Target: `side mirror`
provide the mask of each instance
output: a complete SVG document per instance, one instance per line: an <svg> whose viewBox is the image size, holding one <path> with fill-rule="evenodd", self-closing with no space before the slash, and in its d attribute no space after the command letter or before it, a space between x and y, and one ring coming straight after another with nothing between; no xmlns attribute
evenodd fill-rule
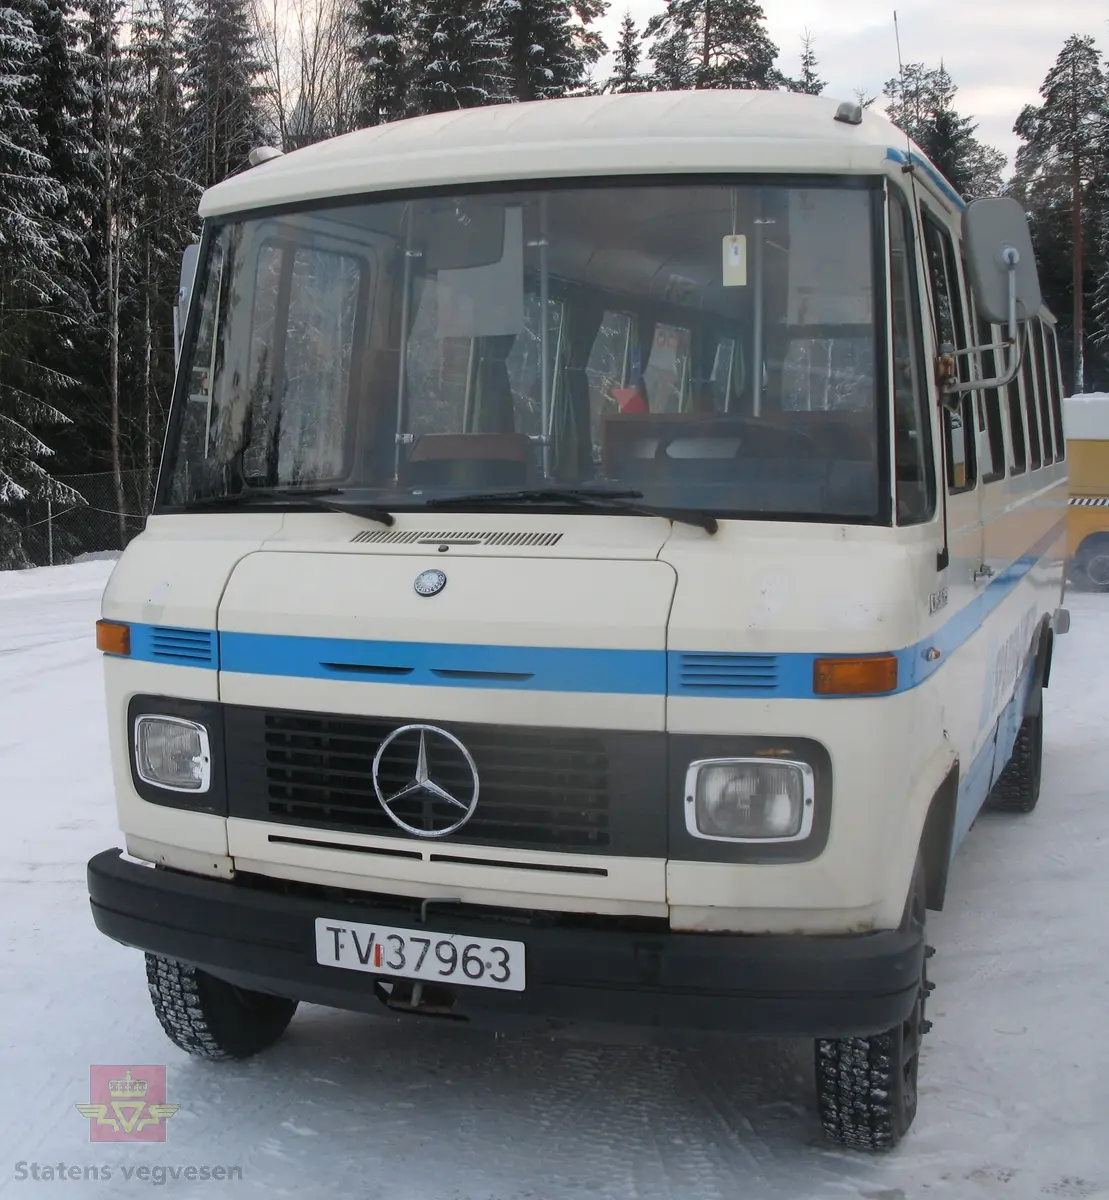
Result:
<svg viewBox="0 0 1109 1200"><path fill-rule="evenodd" d="M1009 385L1020 371L1022 352L1022 323L1035 319L1042 306L1042 296L1028 222L1022 206L1011 198L991 197L974 201L963 212L963 242L969 286L978 316L989 324L1004 327L1003 342L998 346L973 347L965 352L949 346L942 347L938 368L944 405L956 408L963 394ZM960 382L955 362L957 356L992 349L1006 349L1007 363L1001 376L994 379Z"/></svg>
<svg viewBox="0 0 1109 1200"><path fill-rule="evenodd" d="M199 245L194 243L187 246L183 254L179 279L179 287L174 310L174 342L175 366L180 363L181 347L185 323L190 304L192 290L194 283L199 253Z"/></svg>
<svg viewBox="0 0 1109 1200"><path fill-rule="evenodd" d="M1015 199L1001 197L991 197L974 201L963 212L963 238L966 255L968 279L979 315L992 324L1007 326L1020 317L1033 318L1042 306L1042 298L1030 231L1024 209Z"/></svg>

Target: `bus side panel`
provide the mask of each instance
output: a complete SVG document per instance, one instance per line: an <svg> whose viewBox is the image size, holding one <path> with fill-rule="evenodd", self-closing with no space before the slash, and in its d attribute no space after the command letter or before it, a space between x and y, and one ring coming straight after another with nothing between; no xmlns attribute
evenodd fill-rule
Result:
<svg viewBox="0 0 1109 1200"><path fill-rule="evenodd" d="M995 758L995 740L992 736L983 745L960 780L952 842L952 855L958 849L980 812L992 785L993 769Z"/></svg>

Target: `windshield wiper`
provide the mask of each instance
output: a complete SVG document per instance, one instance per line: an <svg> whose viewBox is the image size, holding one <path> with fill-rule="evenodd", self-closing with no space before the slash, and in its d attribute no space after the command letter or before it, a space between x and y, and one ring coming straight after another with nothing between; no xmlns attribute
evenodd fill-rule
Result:
<svg viewBox="0 0 1109 1200"><path fill-rule="evenodd" d="M379 506L329 498L344 496L344 489L329 487L272 487L250 488L238 492L202 497L188 501L183 507L188 511L198 508L240 507L255 501L272 502L322 510L348 513L389 526L396 523L392 513Z"/></svg>
<svg viewBox="0 0 1109 1200"><path fill-rule="evenodd" d="M434 497L426 501L425 506L430 509L461 507L477 504L489 505L506 504L542 504L547 503L658 517L699 527L712 534L718 531L718 521L710 514L703 511L635 503L644 496L641 491L573 488L546 488L468 493L443 497Z"/></svg>

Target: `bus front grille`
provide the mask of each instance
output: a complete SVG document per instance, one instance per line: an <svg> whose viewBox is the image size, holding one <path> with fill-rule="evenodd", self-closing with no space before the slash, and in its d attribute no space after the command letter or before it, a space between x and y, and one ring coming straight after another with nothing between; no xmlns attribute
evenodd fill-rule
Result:
<svg viewBox="0 0 1109 1200"><path fill-rule="evenodd" d="M472 758L480 789L471 820L449 837L451 841L552 850L606 852L610 847L609 761L603 737L587 732L451 724L438 726L458 739ZM380 747L403 723L390 719L268 712L255 717L255 768L264 789L265 819L279 823L390 836L407 836L388 816L376 793L373 766ZM463 754L436 733L424 735L430 780L466 806L473 796L473 775ZM395 737L384 750L376 779L387 801L412 784L419 751L420 732L413 730ZM441 830L463 815L458 808L423 792L390 804L397 815L416 828Z"/></svg>

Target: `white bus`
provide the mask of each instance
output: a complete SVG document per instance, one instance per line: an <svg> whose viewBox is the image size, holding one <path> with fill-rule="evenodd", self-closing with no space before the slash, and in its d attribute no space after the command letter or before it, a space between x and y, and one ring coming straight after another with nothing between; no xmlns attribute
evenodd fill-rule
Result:
<svg viewBox="0 0 1109 1200"><path fill-rule="evenodd" d="M886 120L849 103L781 93L697 92L574 99L455 112L369 129L263 162L210 190L154 512L111 576L99 626L122 841L89 863L92 910L103 934L144 951L156 1015L177 1046L209 1059L254 1055L282 1036L299 1001L442 1020L619 1022L813 1038L820 1120L832 1140L865 1150L893 1147L912 1123L927 998L926 913L943 907L952 857L985 801L1028 812L1039 796L1043 700L1063 595L1067 490L1055 334L1042 304L1024 213L1008 199L964 203Z"/></svg>

